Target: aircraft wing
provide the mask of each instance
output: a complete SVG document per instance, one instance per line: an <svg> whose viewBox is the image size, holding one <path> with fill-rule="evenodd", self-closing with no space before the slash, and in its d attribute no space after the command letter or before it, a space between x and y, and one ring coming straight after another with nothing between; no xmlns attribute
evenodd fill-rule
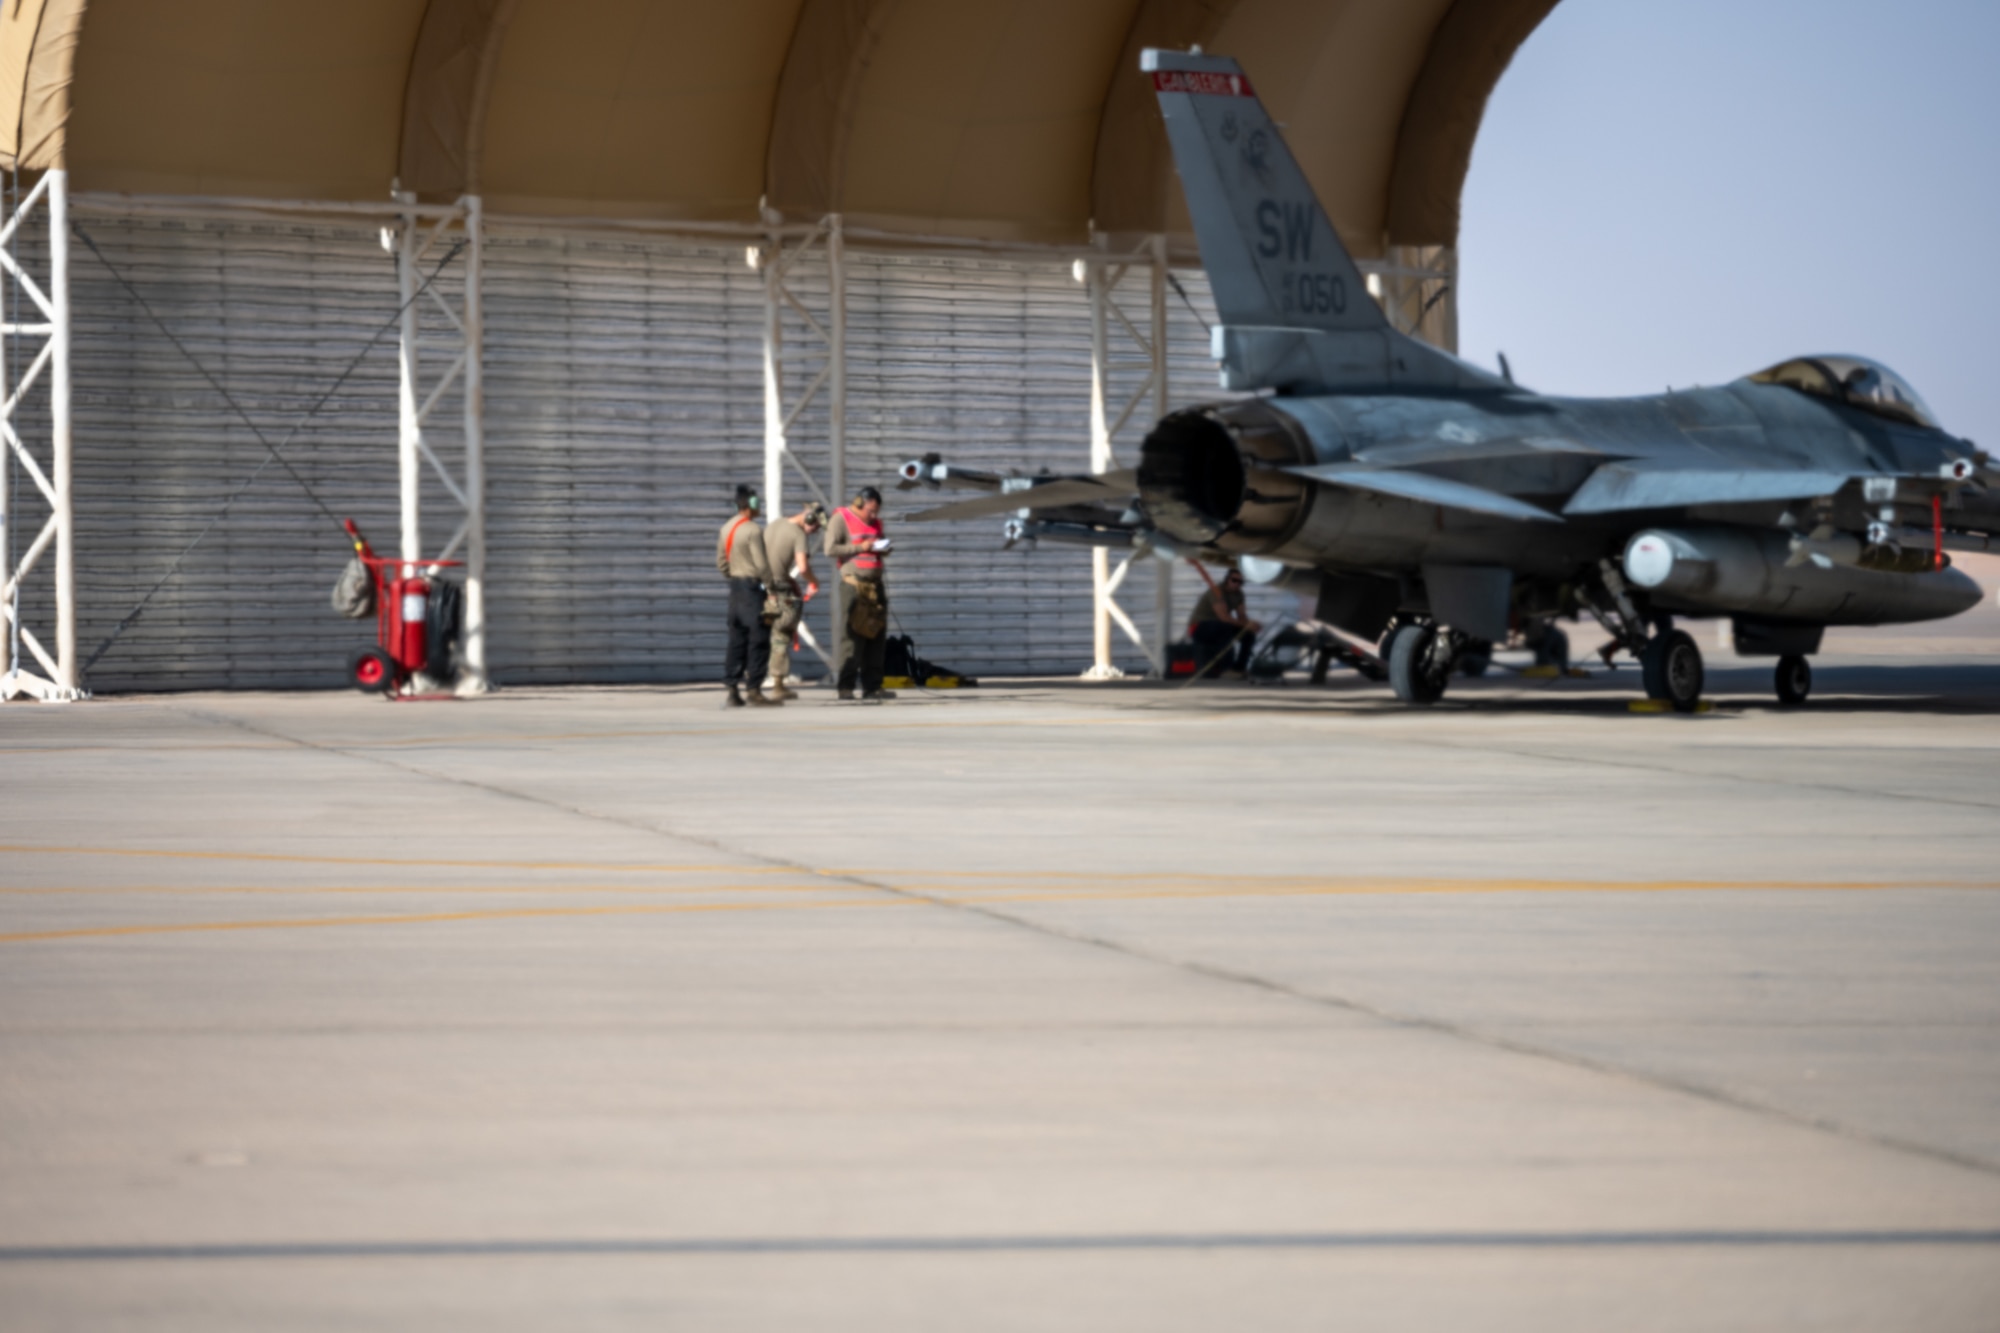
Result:
<svg viewBox="0 0 2000 1333"><path fill-rule="evenodd" d="M1710 505L1799 500L1835 493L1855 474L1801 469L1696 469L1654 466L1642 461L1609 463L1596 469L1564 506L1564 514L1578 515Z"/></svg>
<svg viewBox="0 0 2000 1333"><path fill-rule="evenodd" d="M1136 472L1128 469L1098 475L1040 478L1008 478L1002 485L1007 488L906 516L904 521L919 522L967 519L1029 511L1061 509L1094 504L1125 504L1136 489Z"/></svg>
<svg viewBox="0 0 2000 1333"><path fill-rule="evenodd" d="M1077 504L1124 504L1133 493L1139 478L1128 468L1119 472L1105 472L1100 476L1010 476L1007 482L1025 482L1007 490L991 490L980 496L906 515L905 522L941 522L947 518L977 518L1043 508L1071 508Z"/></svg>
<svg viewBox="0 0 2000 1333"><path fill-rule="evenodd" d="M1421 472L1373 468L1344 463L1333 463L1283 469L1288 473L1327 484L1393 496L1418 502L1520 521L1562 523L1562 517L1502 493Z"/></svg>

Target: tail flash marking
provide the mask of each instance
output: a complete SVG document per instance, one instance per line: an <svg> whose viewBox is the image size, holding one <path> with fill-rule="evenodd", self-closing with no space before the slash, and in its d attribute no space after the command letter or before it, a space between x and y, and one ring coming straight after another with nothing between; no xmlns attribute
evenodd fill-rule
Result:
<svg viewBox="0 0 2000 1333"><path fill-rule="evenodd" d="M1275 124L1233 58L1148 49L1141 67L1151 74L1213 292L1225 325L1324 332L1378 332L1388 327Z"/></svg>

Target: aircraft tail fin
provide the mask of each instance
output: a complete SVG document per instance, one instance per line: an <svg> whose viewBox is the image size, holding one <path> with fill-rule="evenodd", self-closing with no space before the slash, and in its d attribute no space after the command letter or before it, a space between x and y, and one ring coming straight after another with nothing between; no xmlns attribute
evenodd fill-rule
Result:
<svg viewBox="0 0 2000 1333"><path fill-rule="evenodd" d="M1141 69L1152 77L1219 314L1224 325L1329 332L1376 332L1389 327L1303 173L1238 63L1229 57L1150 49L1142 52Z"/></svg>

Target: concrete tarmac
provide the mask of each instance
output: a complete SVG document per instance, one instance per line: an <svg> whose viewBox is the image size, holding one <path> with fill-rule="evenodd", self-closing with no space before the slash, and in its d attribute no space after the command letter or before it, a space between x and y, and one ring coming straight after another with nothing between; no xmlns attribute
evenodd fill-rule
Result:
<svg viewBox="0 0 2000 1333"><path fill-rule="evenodd" d="M784 710L721 712L714 689L509 690L479 703L391 704L357 695L193 695L0 708L0 1327L10 1329L965 1329L1993 1330L2000 1319L2000 680L1992 657L1828 660L1806 709L1770 703L1767 666L1719 664L1708 715L1634 716L1631 675L1534 685L1503 671L1416 711L1347 676L1324 688L1013 682L862 707L814 691Z"/></svg>

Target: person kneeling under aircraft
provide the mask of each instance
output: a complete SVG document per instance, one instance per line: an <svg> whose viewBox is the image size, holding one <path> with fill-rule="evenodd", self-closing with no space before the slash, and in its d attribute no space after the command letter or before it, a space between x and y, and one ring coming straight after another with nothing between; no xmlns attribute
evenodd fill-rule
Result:
<svg viewBox="0 0 2000 1333"><path fill-rule="evenodd" d="M1240 570L1230 569L1219 585L1212 584L1196 604L1189 617L1188 635L1196 647L1203 675L1225 670L1240 679L1248 669L1260 623L1248 616L1245 603L1244 578Z"/></svg>

